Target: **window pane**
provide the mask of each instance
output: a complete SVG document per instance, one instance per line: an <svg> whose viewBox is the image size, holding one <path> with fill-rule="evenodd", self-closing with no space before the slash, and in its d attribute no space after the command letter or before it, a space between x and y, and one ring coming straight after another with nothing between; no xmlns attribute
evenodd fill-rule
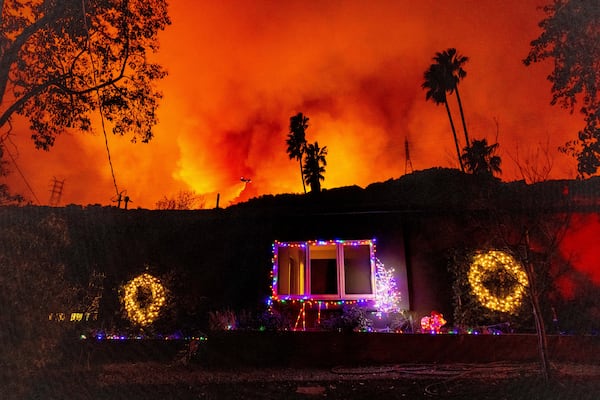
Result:
<svg viewBox="0 0 600 400"><path fill-rule="evenodd" d="M344 263L345 293L348 294L372 294L371 267L370 246L366 245L353 246L349 245L344 247Z"/></svg>
<svg viewBox="0 0 600 400"><path fill-rule="evenodd" d="M287 246L280 246L277 251L278 257L278 270L277 293L281 295L300 295L304 294L304 269L306 256L304 248Z"/></svg>
<svg viewBox="0 0 600 400"><path fill-rule="evenodd" d="M336 245L311 245L310 250L311 286L311 294L321 294L338 295L338 282L336 249Z"/></svg>

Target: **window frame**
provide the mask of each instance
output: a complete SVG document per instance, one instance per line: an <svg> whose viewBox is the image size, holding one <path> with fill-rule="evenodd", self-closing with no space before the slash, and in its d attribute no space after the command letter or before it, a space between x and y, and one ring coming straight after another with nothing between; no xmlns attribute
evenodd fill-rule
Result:
<svg viewBox="0 0 600 400"><path fill-rule="evenodd" d="M334 301L357 300L371 300L376 298L376 274L375 251L375 239L364 239L362 240L343 240L288 242L283 242L275 241L273 249L272 290L272 299L277 300L313 300ZM328 246L335 245L336 255L337 294L313 294L311 284L311 246ZM304 267L303 269L304 293L300 294L278 294L279 265L279 247L299 247L304 249ZM367 293L350 294L346 293L345 261L344 254L344 247L349 246L359 246L362 245L369 245L369 258L370 272L369 276L371 292Z"/></svg>

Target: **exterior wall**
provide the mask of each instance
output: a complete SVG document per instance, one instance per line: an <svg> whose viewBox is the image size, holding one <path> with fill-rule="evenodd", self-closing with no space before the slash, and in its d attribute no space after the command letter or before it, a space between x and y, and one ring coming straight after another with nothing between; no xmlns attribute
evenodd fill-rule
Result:
<svg viewBox="0 0 600 400"><path fill-rule="evenodd" d="M95 207L84 209L77 207L59 208L25 207L0 209L0 224L18 224L27 219L39 219L50 213L55 213L67 222L71 244L69 251L62 255L68 273L76 280L85 283L93 271L105 272L104 291L99 318L109 324L118 319L120 306L117 295L119 286L149 268L153 275L170 277L177 293L184 297L177 305L180 314L188 314L197 319L211 309L259 309L270 295L271 247L274 240L291 241L299 240L377 238L377 257L387 266L395 267L403 305L418 317L429 314L432 310L441 311L449 321L452 314L452 279L448 272L449 251L453 249L474 249L495 244L489 228L491 219L490 214L445 211L429 212L381 211L355 212L300 212L292 210L251 209L247 210L233 209L179 212L138 210L127 211ZM600 255L595 244L600 233L600 220L598 211L574 214L560 256L563 261L570 261L575 267L562 272L560 277L565 297L556 300L560 320L579 318L587 320L584 332L598 328L598 292L600 285ZM578 301L588 309L580 309Z"/></svg>

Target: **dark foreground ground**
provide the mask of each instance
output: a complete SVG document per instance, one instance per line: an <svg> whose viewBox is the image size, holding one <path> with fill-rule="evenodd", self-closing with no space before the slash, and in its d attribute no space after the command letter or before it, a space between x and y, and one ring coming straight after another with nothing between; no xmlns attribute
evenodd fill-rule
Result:
<svg viewBox="0 0 600 400"><path fill-rule="evenodd" d="M271 368L215 369L196 364L144 362L108 364L75 371L71 369L49 371L31 387L30 399L148 399L383 399L473 399L482 400L521 399L600 399L600 365L568 364L554 364L554 379L547 384L540 380L537 365L533 363L446 364L404 364L354 367L314 368Z"/></svg>

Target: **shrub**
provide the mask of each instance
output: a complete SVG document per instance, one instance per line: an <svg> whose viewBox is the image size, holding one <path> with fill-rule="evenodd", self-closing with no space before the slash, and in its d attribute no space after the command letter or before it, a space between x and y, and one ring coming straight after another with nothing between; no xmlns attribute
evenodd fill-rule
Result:
<svg viewBox="0 0 600 400"><path fill-rule="evenodd" d="M216 331L233 330L237 329L237 323L236 316L235 312L229 309L224 310L220 310L214 311L209 312L209 331Z"/></svg>

